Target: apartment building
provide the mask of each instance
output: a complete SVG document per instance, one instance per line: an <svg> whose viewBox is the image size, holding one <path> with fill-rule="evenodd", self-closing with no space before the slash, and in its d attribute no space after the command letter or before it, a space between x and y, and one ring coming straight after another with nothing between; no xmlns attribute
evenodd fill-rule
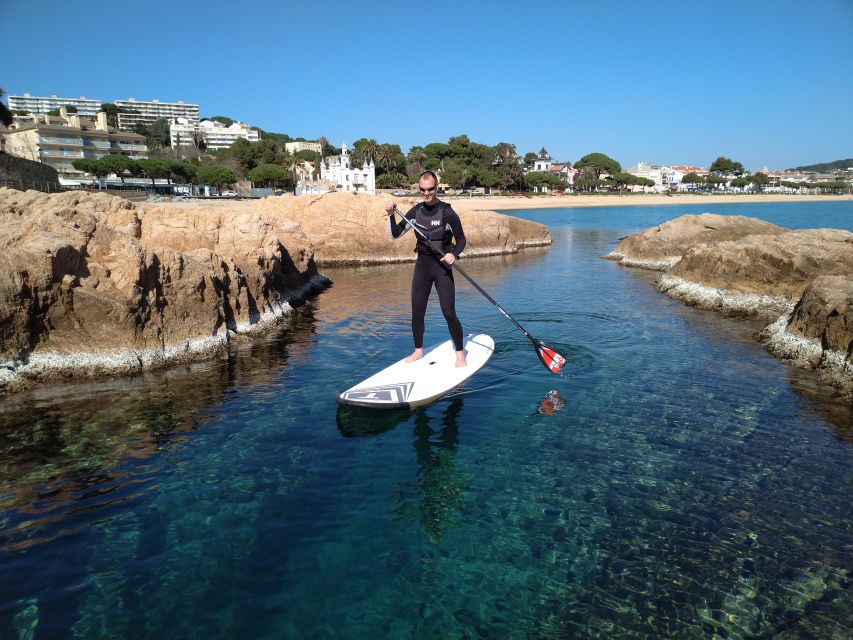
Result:
<svg viewBox="0 0 853 640"><path fill-rule="evenodd" d="M118 125L121 130L131 130L135 125L140 124L148 126L161 118L170 121L177 118L183 118L196 123L199 119L199 105L186 103L182 101L172 102L162 102L156 98L149 101L139 101L134 98L130 98L126 100L116 100L115 105L123 110L129 110L133 113L118 112Z"/></svg>
<svg viewBox="0 0 853 640"><path fill-rule="evenodd" d="M227 126L223 123L213 120L191 121L186 118L175 118L170 125L171 148L188 147L194 147L202 140L207 150L211 151L231 147L237 139L244 139L250 142L260 142L260 133L245 123L235 122Z"/></svg>
<svg viewBox="0 0 853 640"><path fill-rule="evenodd" d="M69 114L63 106L59 116L38 115L33 122L22 124L14 123L10 129L2 132L5 153L43 163L55 168L62 178L81 178L84 174L71 166L74 160L87 158L96 159L110 154L130 156L133 160L147 157L147 148L144 137L133 133L121 131L108 126L105 112L99 112L94 119L76 114Z"/></svg>
<svg viewBox="0 0 853 640"><path fill-rule="evenodd" d="M21 96L15 95L8 95L8 108L12 111L22 111L34 114L44 114L64 106L74 106L77 110L77 114L85 116L95 116L100 109L102 101L95 99L88 99L84 96L77 98L71 98L61 97L55 94L49 97L31 96L28 92Z"/></svg>

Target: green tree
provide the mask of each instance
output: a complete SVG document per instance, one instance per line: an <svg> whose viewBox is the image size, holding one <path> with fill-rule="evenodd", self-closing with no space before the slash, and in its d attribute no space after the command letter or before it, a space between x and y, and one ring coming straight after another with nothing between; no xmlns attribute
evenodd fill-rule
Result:
<svg viewBox="0 0 853 640"><path fill-rule="evenodd" d="M410 179L404 174L397 172L389 172L377 177L376 182L377 188L384 189L407 188L410 183Z"/></svg>
<svg viewBox="0 0 853 640"><path fill-rule="evenodd" d="M605 181L605 184L609 184L613 189L618 189L621 193L627 186L637 184L637 177L630 173L619 171L610 173Z"/></svg>
<svg viewBox="0 0 853 640"><path fill-rule="evenodd" d="M710 171L720 176L736 175L738 178L746 172L743 166L740 162L736 162L726 157L720 156L710 165Z"/></svg>
<svg viewBox="0 0 853 640"><path fill-rule="evenodd" d="M424 163L426 160L427 156L422 146L413 146L410 150L407 156L410 170L408 173L413 176L419 175L424 169Z"/></svg>
<svg viewBox="0 0 853 640"><path fill-rule="evenodd" d="M118 106L112 103L102 103L100 106L100 110L106 113L108 125L114 128L118 128L118 122L117 118L120 110Z"/></svg>
<svg viewBox="0 0 853 640"><path fill-rule="evenodd" d="M617 161L602 153L595 152L584 156L574 165L576 169L588 170L595 175L596 180L600 180L603 173L613 174L621 171L621 166Z"/></svg>
<svg viewBox="0 0 853 640"><path fill-rule="evenodd" d="M400 155L402 155L397 145L383 144L378 149L376 153L376 164L387 172L391 172L396 167Z"/></svg>
<svg viewBox="0 0 853 640"><path fill-rule="evenodd" d="M220 158L234 158L243 170L247 172L254 168L258 163L258 154L254 145L247 140L239 138L227 149L220 150L216 155Z"/></svg>
<svg viewBox="0 0 853 640"><path fill-rule="evenodd" d="M174 179L192 183L196 178L199 165L191 162L183 162L171 161L171 175Z"/></svg>
<svg viewBox="0 0 853 640"><path fill-rule="evenodd" d="M289 172L284 168L279 165L273 164L262 164L249 171L247 178L251 180L253 184L268 187L273 187L291 189L291 180Z"/></svg>
<svg viewBox="0 0 853 640"><path fill-rule="evenodd" d="M14 122L13 115L4 102L0 102L0 123L5 126L9 126ZM4 89L0 88L0 99L5 93Z"/></svg>
<svg viewBox="0 0 853 640"><path fill-rule="evenodd" d="M219 122L223 124L227 127L232 125L235 121L229 117L219 115L206 118L207 120Z"/></svg>
<svg viewBox="0 0 853 640"><path fill-rule="evenodd" d="M101 172L97 175L106 175L113 173L120 178L123 185L125 173L130 173L135 162L126 156L114 154L110 154L102 157L97 160L98 170Z"/></svg>
<svg viewBox="0 0 853 640"><path fill-rule="evenodd" d="M705 183L705 179L701 176L693 172L689 172L683 176L682 180L682 184L691 185L702 185Z"/></svg>
<svg viewBox="0 0 853 640"><path fill-rule="evenodd" d="M211 185L220 189L228 185L235 183L237 179L233 172L229 169L220 165L203 165L198 168L196 176L199 183Z"/></svg>
<svg viewBox="0 0 853 640"><path fill-rule="evenodd" d="M730 184L734 187L742 189L751 184L751 180L746 177L739 177L732 180Z"/></svg>
<svg viewBox="0 0 853 640"><path fill-rule="evenodd" d="M444 163L444 169L441 174L441 180L454 188L459 189L463 188L471 176L470 171L462 164L454 160L449 160Z"/></svg>
<svg viewBox="0 0 853 640"><path fill-rule="evenodd" d="M535 162L538 157L538 154L534 152L529 152L524 155L523 161L526 166L531 167Z"/></svg>
<svg viewBox="0 0 853 640"><path fill-rule="evenodd" d="M588 168L580 171L575 178L574 183L575 190L579 192L593 192L600 186L602 186L602 181L596 176L595 172Z"/></svg>
<svg viewBox="0 0 853 640"><path fill-rule="evenodd" d="M301 161L305 161L313 163L317 162L320 158L320 154L315 151L304 149L295 154L296 158Z"/></svg>
<svg viewBox="0 0 853 640"><path fill-rule="evenodd" d="M525 175L524 178L525 183L531 187L547 187L550 189L559 189L565 186L563 182L559 177L547 172L543 172L531 172Z"/></svg>
<svg viewBox="0 0 853 640"><path fill-rule="evenodd" d="M515 145L505 142L501 142L493 147L491 166L498 178L496 185L506 189L513 185L520 185L523 174L523 169Z"/></svg>
<svg viewBox="0 0 853 640"><path fill-rule="evenodd" d="M713 189L718 188L723 185L728 181L725 177L717 175L710 175L705 178L705 183L709 188Z"/></svg>
<svg viewBox="0 0 853 640"><path fill-rule="evenodd" d="M757 186L759 192L762 192L764 187L765 186L770 183L770 178L766 173L758 172L747 177L751 183Z"/></svg>
<svg viewBox="0 0 853 640"><path fill-rule="evenodd" d="M89 158L84 159L77 159L72 162L72 166L77 170L87 174L94 175L96 178L100 178L104 174L100 172L101 167L97 160Z"/></svg>
<svg viewBox="0 0 853 640"><path fill-rule="evenodd" d="M152 187L155 187L155 179L165 179L170 180L173 169L173 162L160 158L137 159L136 164L144 176L152 180Z"/></svg>
<svg viewBox="0 0 853 640"><path fill-rule="evenodd" d="M375 139L363 140L363 144L357 147L358 149L368 161L372 159L376 165L378 164L378 160L377 156L379 151L380 146Z"/></svg>
<svg viewBox="0 0 853 640"><path fill-rule="evenodd" d="M167 148L171 146L170 131L170 126L168 121L163 118L158 118L150 127L150 135L145 139L149 148Z"/></svg>

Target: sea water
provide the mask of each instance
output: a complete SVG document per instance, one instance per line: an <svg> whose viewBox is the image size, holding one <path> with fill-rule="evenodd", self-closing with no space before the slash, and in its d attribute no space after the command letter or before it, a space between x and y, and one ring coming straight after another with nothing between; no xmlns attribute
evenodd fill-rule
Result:
<svg viewBox="0 0 853 640"><path fill-rule="evenodd" d="M603 259L621 237L685 213L711 212L757 216L785 226L853 228L853 202L562 209L511 212L549 225L554 245L509 256L463 260L466 271L529 331L569 357L563 375L553 376L541 365L530 342L481 295L457 277L459 315L466 331L492 334L498 346L488 366L445 398L422 410L378 413L337 407L336 394L411 351L408 300L411 264L325 270L335 285L301 306L279 332L206 362L128 378L49 385L4 399L0 411L0 638L655 638L852 637L853 633L853 426L850 409L808 372L797 371L768 355L752 335L760 325L686 307L654 290L654 273L626 269ZM446 340L446 328L434 300L427 318L427 343Z"/></svg>

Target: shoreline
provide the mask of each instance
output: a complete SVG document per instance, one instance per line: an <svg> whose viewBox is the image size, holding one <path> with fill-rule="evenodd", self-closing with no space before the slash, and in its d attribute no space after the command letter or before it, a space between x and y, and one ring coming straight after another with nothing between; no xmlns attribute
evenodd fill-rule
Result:
<svg viewBox="0 0 853 640"><path fill-rule="evenodd" d="M606 195L571 195L534 197L514 196L485 196L451 197L445 198L458 213L479 210L499 211L553 208L578 208L591 207L685 205L706 204L745 204L783 202L853 202L853 195L807 195L761 194L702 195L688 194L668 196L660 194L644 194Z"/></svg>
<svg viewBox="0 0 853 640"><path fill-rule="evenodd" d="M440 200L450 203L458 213L473 211L503 211L554 208L577 208L594 207L686 205L705 204L742 204L785 202L853 202L853 195L811 195L755 194L704 195L686 194L668 196L660 194L639 194L613 195L595 194L589 195L536 196L443 196ZM179 208L192 208L207 207L211 209L252 207L261 199L214 199L161 202L141 202L136 204L140 210L144 211L164 205ZM383 192L372 196L361 194L357 196L376 200L377 206L388 201L419 201L414 195L396 197ZM318 198L318 195L288 196L298 198Z"/></svg>

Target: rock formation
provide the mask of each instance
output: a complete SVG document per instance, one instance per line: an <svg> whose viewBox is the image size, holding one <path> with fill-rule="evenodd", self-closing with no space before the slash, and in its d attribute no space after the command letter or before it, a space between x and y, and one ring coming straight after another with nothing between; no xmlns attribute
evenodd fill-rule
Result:
<svg viewBox="0 0 853 640"><path fill-rule="evenodd" d="M128 372L203 356L222 347L233 334L252 332L275 322L290 311L292 303L326 282L313 263L311 245L296 224L254 211L233 215L201 208L178 214L163 207L141 215L136 206L117 197L79 192L48 195L0 188L0 386L52 376Z"/></svg>
<svg viewBox="0 0 853 640"><path fill-rule="evenodd" d="M762 221L743 217L703 214L699 216L687 215L623 239L608 257L622 264L665 271L658 280L658 289L690 305L717 310L730 315L756 316L773 321L761 334L771 352L798 365L819 368L834 384L848 391L853 391L853 233L831 229L787 230Z"/></svg>
<svg viewBox="0 0 853 640"><path fill-rule="evenodd" d="M317 270L317 264L344 264L414 260L412 235L397 243L389 239L383 207L388 198L338 194L274 197L258 201L183 205L135 204L111 195L76 192L48 195L36 191L0 190L0 390L16 388L27 381L53 377L131 372L205 356L222 348L233 336L260 331L279 321L305 295L329 283ZM515 252L524 245L550 245L551 238L545 226L490 212L471 212L463 216L469 248L465 255Z"/></svg>
<svg viewBox="0 0 853 640"><path fill-rule="evenodd" d="M385 203L393 199L389 196L370 196L342 193L331 193L317 196L286 196L266 198L258 202L256 209L297 222L314 246L316 262L320 265L362 264L414 260L416 256L413 251L415 241L411 232L397 242L390 239L383 207ZM460 215L467 240L466 256L512 253L525 246L551 245L551 235L543 224L486 211L471 211ZM400 210L407 211L417 200L409 198L395 199Z"/></svg>
<svg viewBox="0 0 853 640"><path fill-rule="evenodd" d="M677 264L688 249L702 243L716 243L728 240L736 240L749 235L773 235L784 232L783 228L760 220L743 216L722 216L708 213L696 215L684 215L676 219L627 237L622 240L614 251L606 257L618 261L623 265L661 271L665 271Z"/></svg>

